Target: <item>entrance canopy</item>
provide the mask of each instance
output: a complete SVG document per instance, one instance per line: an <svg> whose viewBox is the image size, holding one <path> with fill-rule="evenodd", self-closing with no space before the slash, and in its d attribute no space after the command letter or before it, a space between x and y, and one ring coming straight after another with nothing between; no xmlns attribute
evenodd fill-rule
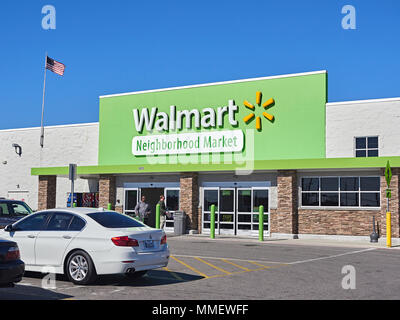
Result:
<svg viewBox="0 0 400 320"><path fill-rule="evenodd" d="M243 163L236 163L204 164L200 163L196 164L149 164L140 166L136 165L111 165L89 166L78 166L77 171L77 175L121 174L138 173L157 173L180 172L199 172L222 171L245 171L268 170L318 170L341 169L374 169L385 168L388 160L390 163L391 167L400 167L400 156L393 157L380 157L358 158L332 158L314 159L260 160L250 161ZM69 166L63 167L53 167L31 168L31 175L37 176L56 175L68 175L69 171Z"/></svg>

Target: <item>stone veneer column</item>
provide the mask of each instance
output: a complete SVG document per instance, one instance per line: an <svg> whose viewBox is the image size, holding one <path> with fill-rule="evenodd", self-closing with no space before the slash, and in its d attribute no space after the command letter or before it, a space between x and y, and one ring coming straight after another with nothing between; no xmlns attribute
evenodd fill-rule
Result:
<svg viewBox="0 0 400 320"><path fill-rule="evenodd" d="M297 176L297 172L294 170L278 170L277 182L278 204L276 213L271 215L271 233L281 233L297 235L298 233L298 199Z"/></svg>
<svg viewBox="0 0 400 320"><path fill-rule="evenodd" d="M198 214L199 194L198 179L198 174L194 172L192 173L182 173L180 177L180 201L179 206L180 210L184 211L188 217L188 223L187 228L194 230L198 230L198 223L199 219Z"/></svg>
<svg viewBox="0 0 400 320"><path fill-rule="evenodd" d="M400 183L399 179L400 175L400 168L391 168L392 173L392 177L390 185L391 193L391 198L389 201L389 209L391 213L391 233L392 237L400 238L400 230L399 207L399 203ZM385 169L381 169L381 177L380 181L381 187L381 212L380 217L376 217L378 225L379 236L386 237L386 223L387 201L386 194L387 184L385 178Z"/></svg>
<svg viewBox="0 0 400 320"><path fill-rule="evenodd" d="M38 210L52 209L56 207L56 188L57 176L52 175L50 176L39 176L38 193Z"/></svg>
<svg viewBox="0 0 400 320"><path fill-rule="evenodd" d="M99 184L99 207L103 207L103 208L107 209L109 203L111 203L113 211L115 207L116 197L116 181L115 176L109 175L100 175Z"/></svg>

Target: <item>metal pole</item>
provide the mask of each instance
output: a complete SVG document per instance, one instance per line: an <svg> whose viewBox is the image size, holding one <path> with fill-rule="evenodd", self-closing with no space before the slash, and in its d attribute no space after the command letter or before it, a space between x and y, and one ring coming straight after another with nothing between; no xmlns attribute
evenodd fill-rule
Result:
<svg viewBox="0 0 400 320"><path fill-rule="evenodd" d="M74 207L74 203L75 205L74 200L74 179L72 179L71 182L71 208Z"/></svg>
<svg viewBox="0 0 400 320"><path fill-rule="evenodd" d="M47 71L46 73L47 59L47 51L46 53L44 69L44 81L43 90L42 103L41 122L41 126L40 145L42 149L44 145L44 111L45 97L46 81L46 77Z"/></svg>
<svg viewBox="0 0 400 320"><path fill-rule="evenodd" d="M264 206L260 205L259 208L259 241L263 241L264 239Z"/></svg>
<svg viewBox="0 0 400 320"><path fill-rule="evenodd" d="M211 209L210 216L211 214L210 221L210 237L211 239L215 239L215 204L211 205Z"/></svg>
<svg viewBox="0 0 400 320"><path fill-rule="evenodd" d="M160 204L157 204L156 207L156 229L160 229Z"/></svg>
<svg viewBox="0 0 400 320"><path fill-rule="evenodd" d="M107 209L110 210L112 210L112 204L110 203L108 203Z"/></svg>
<svg viewBox="0 0 400 320"><path fill-rule="evenodd" d="M387 198L387 205L386 222L386 231L387 247L391 248L391 213L389 207L389 198Z"/></svg>

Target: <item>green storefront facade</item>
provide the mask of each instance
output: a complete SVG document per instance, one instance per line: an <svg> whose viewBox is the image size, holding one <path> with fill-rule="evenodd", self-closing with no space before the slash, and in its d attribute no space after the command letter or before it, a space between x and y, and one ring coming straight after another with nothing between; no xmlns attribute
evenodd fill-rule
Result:
<svg viewBox="0 0 400 320"><path fill-rule="evenodd" d="M263 204L267 215L265 225L266 235L322 235L367 236L372 230L372 216L380 222L384 214L383 169L389 159L393 168L395 189L394 196L394 233L398 238L398 177L399 157L347 158L326 158L326 128L327 72L320 71L308 73L234 81L104 96L100 97L98 166L78 166L78 175L99 178L100 207L110 203L114 209L126 214L132 214L134 205L144 193L153 203L161 193L166 195L171 211L184 211L187 215L187 229L207 234L210 227L210 205L217 205L216 231L221 234L253 236L258 234L258 207ZM68 174L68 166L60 167L32 168L31 174L39 176L39 181L47 181L53 177ZM338 204L335 206L336 192L323 192L324 184L332 184L336 176L338 187L357 178L358 191L337 191ZM368 187L374 178L381 185L379 190L362 190L364 184ZM305 190L308 182L312 184L318 183L318 189ZM317 207L313 206L312 199L318 195L320 201ZM174 223L171 219L166 225L171 231ZM358 197L357 201L343 199Z"/></svg>

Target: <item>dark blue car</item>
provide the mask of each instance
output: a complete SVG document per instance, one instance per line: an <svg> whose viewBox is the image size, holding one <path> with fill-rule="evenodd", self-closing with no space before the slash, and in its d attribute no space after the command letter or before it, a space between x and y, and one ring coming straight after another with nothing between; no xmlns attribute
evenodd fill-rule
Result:
<svg viewBox="0 0 400 320"><path fill-rule="evenodd" d="M12 224L20 219L33 212L32 210L25 202L21 201L12 200L0 199L0 229L10 224Z"/></svg>
<svg viewBox="0 0 400 320"><path fill-rule="evenodd" d="M17 243L11 241L7 241L3 239L0 239L0 287L14 285L14 283L21 281L23 275L25 270L25 266L24 262L20 260L20 252Z"/></svg>

